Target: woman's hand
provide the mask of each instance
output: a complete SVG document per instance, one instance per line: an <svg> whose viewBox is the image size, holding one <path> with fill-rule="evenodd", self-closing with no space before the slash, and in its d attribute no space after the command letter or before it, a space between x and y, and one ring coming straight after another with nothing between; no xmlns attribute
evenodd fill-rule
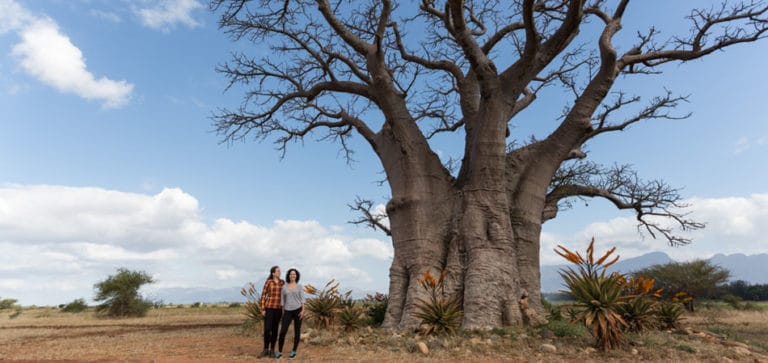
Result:
<svg viewBox="0 0 768 363"><path fill-rule="evenodd" d="M299 319L303 319L304 313L303 308L299 313Z"/></svg>
<svg viewBox="0 0 768 363"><path fill-rule="evenodd" d="M264 318L266 314L266 313L263 309L261 312L261 314Z"/></svg>

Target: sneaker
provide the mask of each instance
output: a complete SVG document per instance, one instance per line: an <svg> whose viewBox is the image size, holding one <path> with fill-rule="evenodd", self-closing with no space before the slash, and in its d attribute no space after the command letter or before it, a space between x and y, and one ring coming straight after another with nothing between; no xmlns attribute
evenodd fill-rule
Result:
<svg viewBox="0 0 768 363"><path fill-rule="evenodd" d="M280 352L276 352L274 356L275 356L276 359L280 359L282 357L282 353Z"/></svg>
<svg viewBox="0 0 768 363"><path fill-rule="evenodd" d="M296 354L296 351L291 351L289 355L290 360L291 359L295 358Z"/></svg>
<svg viewBox="0 0 768 363"><path fill-rule="evenodd" d="M259 353L260 354L256 357L258 358L262 358L267 357L270 355L268 350L266 349Z"/></svg>

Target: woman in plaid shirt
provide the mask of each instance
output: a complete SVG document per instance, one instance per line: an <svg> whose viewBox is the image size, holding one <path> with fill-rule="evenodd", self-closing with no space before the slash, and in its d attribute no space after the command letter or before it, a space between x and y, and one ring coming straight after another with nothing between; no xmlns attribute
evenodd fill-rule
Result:
<svg viewBox="0 0 768 363"><path fill-rule="evenodd" d="M264 349L258 357L270 357L274 354L274 350L278 334L278 327L282 315L281 292L284 282L280 277L281 272L279 266L273 266L270 270L270 274L263 287L260 302L261 311L264 318Z"/></svg>

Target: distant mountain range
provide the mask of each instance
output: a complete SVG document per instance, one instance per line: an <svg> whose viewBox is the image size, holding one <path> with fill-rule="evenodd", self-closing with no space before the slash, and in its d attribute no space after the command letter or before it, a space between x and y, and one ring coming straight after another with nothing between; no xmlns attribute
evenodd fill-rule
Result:
<svg viewBox="0 0 768 363"><path fill-rule="evenodd" d="M730 281L743 280L753 284L763 284L768 283L768 254L758 254L754 255L734 254L729 255L717 254L710 258L709 261L730 271L731 275ZM653 252L636 257L618 261L615 265L609 267L610 272L630 273L653 265L674 262L668 255L662 252ZM541 284L543 292L556 292L563 289L563 283L558 271L570 265L541 266Z"/></svg>
<svg viewBox="0 0 768 363"><path fill-rule="evenodd" d="M198 288L175 288L153 289L144 294L153 301L161 301L165 303L182 304L191 304L197 302L209 303L228 302L244 302L245 298L239 294L241 287L229 287L216 289ZM718 254L709 259L712 263L728 269L731 273L730 281L743 280L753 284L763 284L768 283L768 254L758 254L754 255L734 254L728 255ZM637 257L621 260L609 268L609 271L617 271L623 273L629 273L652 265L669 263L674 261L664 252L652 252ZM563 289L562 280L559 274L559 270L569 266L564 264L562 265L541 266L541 284L543 292L556 292ZM371 291L358 290L353 288L354 298L361 298Z"/></svg>

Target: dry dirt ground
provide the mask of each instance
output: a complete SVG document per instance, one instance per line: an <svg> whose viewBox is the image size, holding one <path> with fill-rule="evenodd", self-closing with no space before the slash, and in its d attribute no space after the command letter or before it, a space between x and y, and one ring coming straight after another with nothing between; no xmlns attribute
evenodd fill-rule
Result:
<svg viewBox="0 0 768 363"><path fill-rule="evenodd" d="M296 361L335 361L395 362L430 361L465 362L625 362L635 361L694 362L768 362L768 311L706 310L687 317L683 326L689 329L676 332L658 332L629 336L627 348L604 353L589 350L590 338L581 330L565 324L542 329L512 329L489 332L465 332L453 337L416 340L412 334L402 334L366 329L353 332L310 330L300 346ZM260 328L255 331L243 331L240 308L210 307L202 308L168 308L154 309L144 318L122 319L96 318L92 312L73 314L50 308L27 309L12 319L7 310L0 314L0 362L31 362L46 361L69 362L222 362L273 361L273 359L256 359L261 349ZM556 346L556 352L544 352L541 346L544 342ZM417 342L424 342L430 351L425 354L419 351ZM285 352L290 350L287 342Z"/></svg>

